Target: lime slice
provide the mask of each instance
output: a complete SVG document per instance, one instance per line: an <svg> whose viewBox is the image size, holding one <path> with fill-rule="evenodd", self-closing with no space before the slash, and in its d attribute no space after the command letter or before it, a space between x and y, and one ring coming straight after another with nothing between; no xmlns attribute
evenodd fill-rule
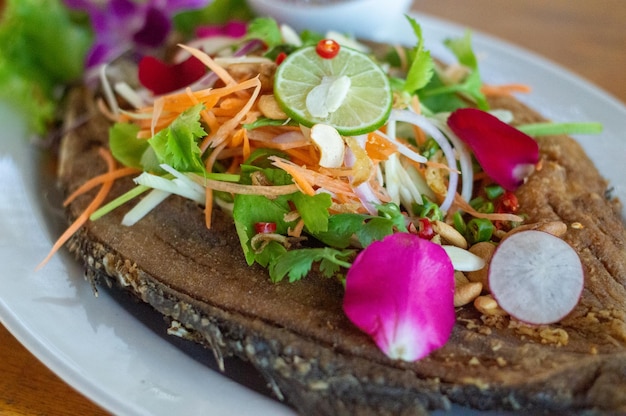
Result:
<svg viewBox="0 0 626 416"><path fill-rule="evenodd" d="M274 88L275 97L285 113L298 122L309 127L321 123L334 126L341 135L356 135L373 131L385 123L391 110L392 96L388 79L381 67L365 54L342 46L337 55L330 59L324 59L317 54L315 46L310 46L298 50L289 55L279 66L275 75Z"/></svg>

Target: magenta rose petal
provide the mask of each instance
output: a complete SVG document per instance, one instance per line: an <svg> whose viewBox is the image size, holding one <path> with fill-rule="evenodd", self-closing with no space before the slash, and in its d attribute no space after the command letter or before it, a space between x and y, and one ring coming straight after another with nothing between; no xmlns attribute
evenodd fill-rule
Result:
<svg viewBox="0 0 626 416"><path fill-rule="evenodd" d="M233 38L238 38L242 37L246 34L247 30L247 23L242 21L230 21L225 24L221 25L209 25L199 26L196 30L196 35L201 38L206 37L225 36Z"/></svg>
<svg viewBox="0 0 626 416"><path fill-rule="evenodd" d="M371 244L360 253L348 271L343 307L348 318L360 329L371 336L379 348L390 358L411 361L421 359L447 342L455 322L455 312L453 304L454 282L454 271L450 259L441 246L407 233L395 233Z"/></svg>
<svg viewBox="0 0 626 416"><path fill-rule="evenodd" d="M451 130L464 142L468 145L485 172L494 181L509 191L517 189L533 171L539 160L539 149L536 141L531 137L487 112L471 108L463 108L453 112L448 119L447 123Z"/></svg>

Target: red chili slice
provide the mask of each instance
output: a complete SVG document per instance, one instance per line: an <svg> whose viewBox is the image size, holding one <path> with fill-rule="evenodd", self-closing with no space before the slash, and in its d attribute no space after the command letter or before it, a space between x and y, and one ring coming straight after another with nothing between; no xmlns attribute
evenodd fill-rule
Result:
<svg viewBox="0 0 626 416"><path fill-rule="evenodd" d="M331 39L324 39L319 41L316 47L316 51L319 56L324 59L331 59L335 57L339 53L340 47L339 43Z"/></svg>
<svg viewBox="0 0 626 416"><path fill-rule="evenodd" d="M496 210L501 213L516 213L519 208L519 202L517 196L513 192L507 191L500 197Z"/></svg>
<svg viewBox="0 0 626 416"><path fill-rule="evenodd" d="M280 52L277 56L275 60L276 65L280 65L285 59L287 56L288 55L284 52Z"/></svg>
<svg viewBox="0 0 626 416"><path fill-rule="evenodd" d="M427 218L423 217L418 219L417 230L417 235L421 238L428 240L430 240L434 237L435 233L431 221Z"/></svg>
<svg viewBox="0 0 626 416"><path fill-rule="evenodd" d="M258 222L254 224L255 230L257 234L263 234L272 233L276 232L277 227L276 223L272 222Z"/></svg>

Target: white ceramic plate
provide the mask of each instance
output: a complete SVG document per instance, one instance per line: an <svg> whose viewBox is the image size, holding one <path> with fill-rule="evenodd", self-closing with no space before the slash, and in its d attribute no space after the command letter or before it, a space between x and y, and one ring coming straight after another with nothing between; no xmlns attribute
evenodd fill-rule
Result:
<svg viewBox="0 0 626 416"><path fill-rule="evenodd" d="M30 145L19 117L8 105L0 103L0 222L0 320L29 350L69 384L112 413L128 415L284 415L293 414L292 410L270 398L234 382L211 369L211 357L204 358L195 350L185 352L145 324L160 320L128 302L120 301L104 289L96 299L89 284L83 280L81 268L65 253L59 254L39 272L33 270L45 256L61 230L58 217L48 200L52 195L45 175L40 175L40 153ZM616 100L578 77L542 58L492 38L474 33L474 46L480 58L483 77L489 83L524 82L533 86L533 94L522 99L552 119L560 121L597 121L604 124L604 132L598 136L580 137L580 141L615 188L615 194L626 202L626 168L623 158L626 153L626 141L623 137L626 108ZM418 16L430 48L436 56L448 56L440 42L446 37L462 35L464 28L426 16ZM399 30L386 38L391 41L413 42L413 34L403 18L396 26ZM249 374L235 362L227 362L227 367L244 380Z"/></svg>

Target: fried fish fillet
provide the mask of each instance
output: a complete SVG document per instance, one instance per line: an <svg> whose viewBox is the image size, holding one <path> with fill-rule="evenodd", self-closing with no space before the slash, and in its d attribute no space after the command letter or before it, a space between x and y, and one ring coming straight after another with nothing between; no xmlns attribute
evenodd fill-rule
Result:
<svg viewBox="0 0 626 416"><path fill-rule="evenodd" d="M605 181L577 143L569 137L548 137L540 139L541 167L517 193L523 212L529 215L529 222L560 220L569 226L564 238L577 251L583 263L586 279L584 292L577 308L559 324L539 327L525 326L507 317L482 316L471 305L458 309L456 324L449 342L426 358L413 363L389 360L366 335L353 326L342 311L342 285L313 273L297 283L272 284L263 268L246 265L231 217L216 208L211 229L205 228L202 207L178 197L171 197L133 227L120 225L125 206L83 227L69 242L69 248L86 266L88 278L95 283L106 283L128 291L171 320L179 322L217 357L236 356L248 361L267 379L276 396L304 415L374 415L425 414L434 409L447 409L454 403L480 409L540 410L547 413L580 412L603 414L626 412L626 234L617 202L610 198ZM60 149L58 181L66 194L106 169L96 149L107 144L109 122L97 112L92 96L79 89L72 96L65 125L87 116L88 121L65 135ZM507 108L514 112L517 122L539 121L542 117L510 97L491 102L492 108ZM69 221L77 217L91 200L93 193L79 197L67 210ZM129 179L115 184L111 198L134 186Z"/></svg>

